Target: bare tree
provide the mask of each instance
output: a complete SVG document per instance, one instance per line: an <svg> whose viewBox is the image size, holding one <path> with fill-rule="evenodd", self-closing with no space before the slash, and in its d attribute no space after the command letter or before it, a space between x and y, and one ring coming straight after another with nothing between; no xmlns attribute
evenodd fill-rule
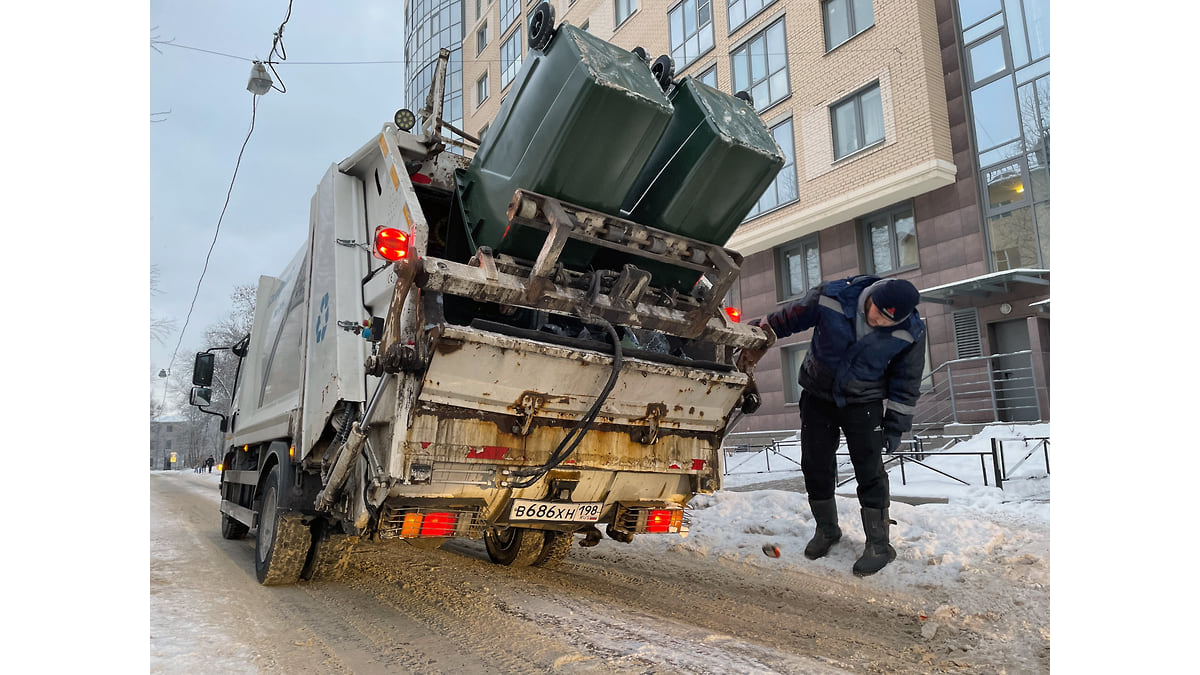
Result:
<svg viewBox="0 0 1200 675"><path fill-rule="evenodd" d="M174 330L176 321L172 318L157 316L152 308L150 314L150 337L161 344L165 345L167 339ZM159 287L160 279L160 272L157 265L152 265L150 271L150 294L153 296L163 293Z"/></svg>
<svg viewBox="0 0 1200 675"><path fill-rule="evenodd" d="M232 347L249 334L253 321L257 291L254 285L240 285L235 287L230 296L231 302L231 311L226 317L207 328L205 332L205 341L209 348ZM228 407L231 400L241 360L228 349L216 351L213 388L213 401L215 405Z"/></svg>

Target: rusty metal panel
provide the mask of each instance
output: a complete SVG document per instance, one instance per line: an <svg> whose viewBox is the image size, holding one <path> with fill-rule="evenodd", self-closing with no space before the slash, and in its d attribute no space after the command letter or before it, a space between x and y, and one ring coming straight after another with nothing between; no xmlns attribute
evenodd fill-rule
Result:
<svg viewBox="0 0 1200 675"><path fill-rule="evenodd" d="M520 416L533 397L536 407L533 415L540 419L573 421L582 417L594 403L610 375L614 358L609 355L510 337L460 326L446 326L423 382L420 398L422 402L477 409L481 412ZM618 425L648 426L655 407L661 411L657 423L663 430L716 431L725 425L725 417L737 402L749 378L741 372L724 373L626 358L613 390L602 405L598 421Z"/></svg>

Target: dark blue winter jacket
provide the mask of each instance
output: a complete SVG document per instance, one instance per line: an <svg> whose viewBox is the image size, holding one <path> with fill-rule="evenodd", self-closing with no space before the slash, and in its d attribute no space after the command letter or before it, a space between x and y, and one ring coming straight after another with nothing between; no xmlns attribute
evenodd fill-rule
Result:
<svg viewBox="0 0 1200 675"><path fill-rule="evenodd" d="M905 320L893 327L873 328L867 325L864 304L871 286L880 280L878 276L862 275L847 279L823 282L796 301L767 316L765 320L780 339L815 326L810 346L799 372L798 382L809 394L834 402L839 405L887 400L887 409L883 423L885 434L898 435L910 430L925 362L925 328L915 308Z"/></svg>

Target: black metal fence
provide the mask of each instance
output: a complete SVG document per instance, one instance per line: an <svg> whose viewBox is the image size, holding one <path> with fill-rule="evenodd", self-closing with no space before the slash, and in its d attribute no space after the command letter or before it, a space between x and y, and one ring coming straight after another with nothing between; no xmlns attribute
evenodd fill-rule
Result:
<svg viewBox="0 0 1200 675"><path fill-rule="evenodd" d="M972 485L963 477L957 476L930 465L927 461L936 457L963 456L974 456L979 458L980 475L984 486L989 486L988 467L990 463L995 486L1003 489L1006 480L1040 450L1046 467L1046 474L1050 472L1049 451L1050 437L1033 437L991 438L989 450L971 451L950 450L924 451L917 445L915 450L899 452L885 455L885 467L899 466L902 485L907 485L906 465L914 464L964 485ZM785 448L799 453L799 440L773 440L767 443L734 445L725 447L725 475L769 473L774 470L793 471L800 469L800 462L783 452ZM1024 454L1013 466L1009 467L1005 453L1005 444L1023 443ZM837 456L847 458L843 465L849 464L849 452L839 448ZM838 488L855 479L851 474L839 482ZM761 465L754 461L761 456L764 460ZM772 469L771 462L775 457L776 469ZM739 470L752 464L751 469Z"/></svg>

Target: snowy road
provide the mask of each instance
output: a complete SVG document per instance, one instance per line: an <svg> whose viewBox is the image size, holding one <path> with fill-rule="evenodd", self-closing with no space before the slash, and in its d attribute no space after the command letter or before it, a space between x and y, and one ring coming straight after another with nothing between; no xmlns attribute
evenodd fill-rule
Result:
<svg viewBox="0 0 1200 675"><path fill-rule="evenodd" d="M753 569L683 552L659 556L605 539L591 551L577 548L557 571L506 568L490 564L481 542L455 540L440 550L422 551L403 542L365 543L356 548L348 574L337 582L304 582L288 587L260 587L253 573L253 537L231 542L220 537L216 476L159 472L151 475L151 673L378 673L835 673L1024 672L974 660L979 635L960 629L931 644L917 616L849 579L843 584L786 569Z"/></svg>

